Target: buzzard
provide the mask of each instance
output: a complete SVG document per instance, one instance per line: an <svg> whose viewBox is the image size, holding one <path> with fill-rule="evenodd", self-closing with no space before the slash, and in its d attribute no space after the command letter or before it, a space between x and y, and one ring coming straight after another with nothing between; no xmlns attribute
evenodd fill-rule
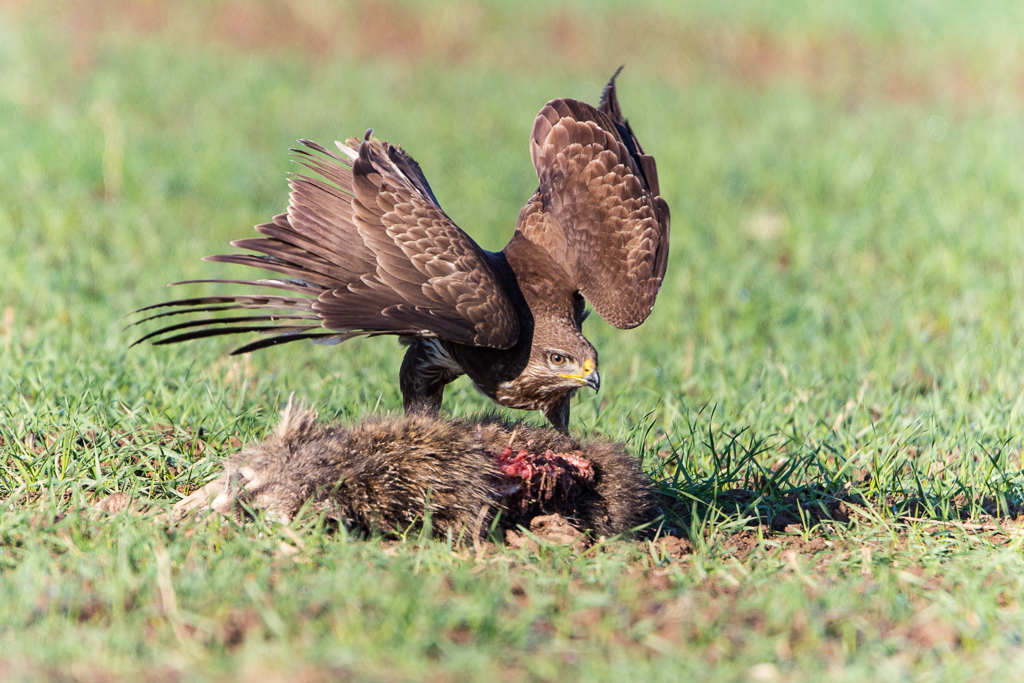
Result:
<svg viewBox="0 0 1024 683"><path fill-rule="evenodd" d="M180 314L205 314L149 333L134 343L166 344L219 335L254 332L266 335L233 351L237 354L303 338L333 344L356 336L396 335L407 348L398 377L406 412L438 413L445 385L467 374L477 389L497 403L515 409L540 410L558 430L567 431L570 397L581 387L599 388L597 351L581 332L586 299L603 319L619 329L634 328L648 317L664 277L669 243L669 208L659 193L655 160L644 152L620 110L615 87L617 72L606 86L598 108L572 99L552 99L538 113L530 139L530 151L540 185L520 214L511 240L499 253L484 251L443 212L419 166L403 149L367 135L336 144L340 154L305 139L293 153L314 175L292 175L288 211L255 228L261 236L234 241L231 245L258 253L210 256L205 260L247 265L277 273L281 278L250 280L191 280L257 286L278 292L179 299L137 310L167 309L132 324Z"/></svg>

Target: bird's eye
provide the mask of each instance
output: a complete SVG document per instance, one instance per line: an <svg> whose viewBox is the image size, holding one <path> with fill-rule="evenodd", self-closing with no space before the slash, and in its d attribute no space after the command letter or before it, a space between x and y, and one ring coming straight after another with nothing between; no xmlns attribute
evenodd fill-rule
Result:
<svg viewBox="0 0 1024 683"><path fill-rule="evenodd" d="M565 364L566 360L565 356L560 354L554 353L549 357L552 364L557 365L561 365Z"/></svg>

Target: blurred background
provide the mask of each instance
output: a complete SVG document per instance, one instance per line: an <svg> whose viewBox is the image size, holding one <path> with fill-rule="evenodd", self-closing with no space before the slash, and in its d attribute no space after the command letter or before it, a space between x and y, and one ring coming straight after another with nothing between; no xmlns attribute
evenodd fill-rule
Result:
<svg viewBox="0 0 1024 683"><path fill-rule="evenodd" d="M632 332L617 331L593 317L585 330L601 353L603 392L581 396L574 412L582 429L626 431L650 416L667 430L701 407L714 406L719 424L792 434L798 442L850 420L850 439L881 418L901 430L917 418L970 426L984 439L1019 438L1024 233L1021 224L1024 189L1024 4L1009 2L724 2L356 1L0 0L0 379L10 421L26 411L152 411L185 420L203 404L269 414L293 390L318 402L329 415L400 409L397 343L390 339L353 341L338 348L291 344L241 359L226 357L231 341L204 340L181 347L126 347L139 332L122 330L124 313L165 299L213 292L201 285L165 289L172 280L246 275L243 268L201 262L287 206L288 149L301 137L328 143L374 128L376 136L403 146L419 161L447 213L487 249L502 247L536 182L526 146L534 117L546 100L565 95L596 103L603 85L619 65L622 108L647 151L656 156L663 192L672 209L672 260L652 319ZM462 379L446 397L446 407L459 414L490 407Z"/></svg>

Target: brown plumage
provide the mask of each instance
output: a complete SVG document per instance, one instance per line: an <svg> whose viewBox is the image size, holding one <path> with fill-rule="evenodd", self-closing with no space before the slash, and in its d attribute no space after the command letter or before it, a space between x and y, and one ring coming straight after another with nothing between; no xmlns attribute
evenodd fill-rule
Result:
<svg viewBox="0 0 1024 683"><path fill-rule="evenodd" d="M596 349L581 335L585 298L608 323L620 328L636 327L649 316L665 272L669 237L669 208L660 195L654 158L646 155L620 111L613 76L598 108L570 99L552 100L538 114L529 145L540 186L521 213L513 237L500 253L485 252L442 211L417 163L400 148L369 137L338 144L340 156L313 142L301 141L307 149L293 150L300 162L320 177L293 176L288 211L255 228L263 237L238 240L231 244L263 255L216 255L206 260L248 265L280 273L285 278L222 282L275 288L287 294L246 294L180 299L139 310L172 308L139 321L186 313L248 312L220 317L203 317L164 327L140 338L163 344L224 334L256 332L270 336L238 348L234 354L305 338L333 344L355 336L394 334L408 347L399 375L405 410L437 414L445 385L465 373L482 393L504 407L542 411L559 430L567 431L570 396L581 387L599 388Z"/></svg>
<svg viewBox="0 0 1024 683"><path fill-rule="evenodd" d="M289 521L305 506L357 531L401 532L420 528L429 509L433 532L473 541L487 535L497 514L502 528L526 525L537 515L559 514L579 529L606 536L623 533L652 520L657 513L649 482L622 445L598 439L582 445L554 430L512 425L493 419L480 421L448 420L422 415L367 420L347 427L327 427L316 424L316 413L288 403L275 434L226 461L224 474L178 503L173 510L177 519L206 508L243 517L245 508L262 509L283 522ZM499 455L508 447L542 453L578 451L593 470L592 477L540 501L516 498L516 485L522 481L505 475L499 464Z"/></svg>

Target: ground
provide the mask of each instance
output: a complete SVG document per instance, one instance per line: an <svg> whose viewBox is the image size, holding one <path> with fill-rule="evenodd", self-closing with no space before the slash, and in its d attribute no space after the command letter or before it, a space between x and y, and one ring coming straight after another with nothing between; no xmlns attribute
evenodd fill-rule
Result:
<svg viewBox="0 0 1024 683"><path fill-rule="evenodd" d="M1018 672L1024 658L1022 415L1024 67L1023 5L993 1L964 11L959 3L525 3L364 0L337 6L312 0L217 2L0 0L0 442L0 678L19 680L682 680L981 680ZM282 526L266 520L169 525L163 515L174 502L213 476L224 456L269 433L292 392L333 421L400 410L397 343L383 339L277 348L242 358L225 356L231 344L207 339L182 348L135 346L123 314L169 297L213 293L205 284L165 289L169 281L242 275L243 269L201 262L285 207L289 149L299 137L327 143L366 131L403 146L420 162L445 210L486 248L501 248L535 182L526 147L533 118L546 100L564 95L597 101L602 83L625 62L619 85L623 109L646 150L654 155L673 219L669 272L652 317L635 331L615 331L592 315L584 330L600 352L602 390L574 401L573 430L623 440L657 481L666 516L656 539L606 539L585 549L538 542L471 549L417 536L363 539L326 531L315 516ZM451 415L482 415L491 406L461 380L444 397Z"/></svg>

